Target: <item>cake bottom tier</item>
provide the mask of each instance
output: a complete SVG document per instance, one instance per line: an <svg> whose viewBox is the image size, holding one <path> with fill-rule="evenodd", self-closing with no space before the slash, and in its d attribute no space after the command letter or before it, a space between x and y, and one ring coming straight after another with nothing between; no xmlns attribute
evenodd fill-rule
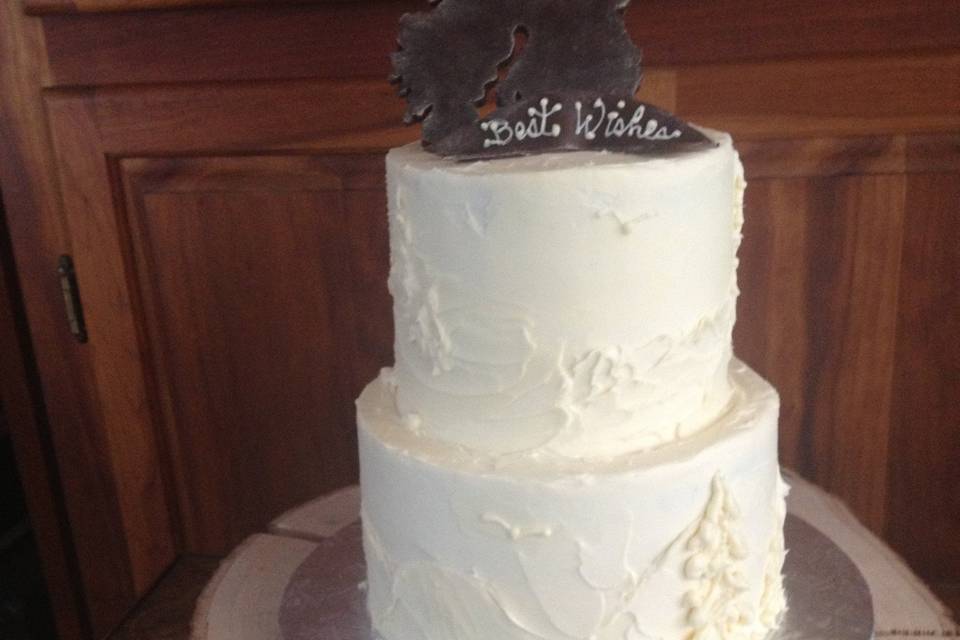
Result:
<svg viewBox="0 0 960 640"><path fill-rule="evenodd" d="M358 400L363 524L369 610L374 627L385 640L664 640L764 638L776 626L785 605L781 576L786 492L777 463L778 395L769 384L738 361L730 368L735 394L729 410L715 424L691 437L651 451L607 460L580 461L493 457L419 437L400 423L387 375L370 384Z"/></svg>

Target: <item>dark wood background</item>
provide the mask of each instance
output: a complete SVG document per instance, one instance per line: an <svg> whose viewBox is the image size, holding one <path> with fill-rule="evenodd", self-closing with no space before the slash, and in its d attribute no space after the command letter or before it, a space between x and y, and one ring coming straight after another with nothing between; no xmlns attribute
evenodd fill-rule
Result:
<svg viewBox="0 0 960 640"><path fill-rule="evenodd" d="M0 104L3 110L0 168L15 264L19 284L0 293L23 299L25 323L0 315L3 350L0 385L24 475L64 638L104 637L182 553L221 554L291 505L356 480L353 401L364 383L392 360L382 153L418 134L399 125L403 105L384 80L400 14L426 6L412 0L299 2L206 0L13 0L0 6ZM931 583L947 592L960 582L960 472L960 284L960 2L782 0L774 12L761 0L639 0L626 16L648 64L642 96L695 122L732 131L745 161L748 185L736 352L780 388L782 461L837 494ZM55 267L61 253L75 258L90 340L79 345L67 330Z"/></svg>

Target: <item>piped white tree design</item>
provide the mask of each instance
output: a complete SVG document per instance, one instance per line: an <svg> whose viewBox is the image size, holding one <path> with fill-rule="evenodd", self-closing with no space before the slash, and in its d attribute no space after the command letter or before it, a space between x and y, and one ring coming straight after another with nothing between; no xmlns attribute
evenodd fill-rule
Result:
<svg viewBox="0 0 960 640"><path fill-rule="evenodd" d="M748 590L748 583L744 573L744 562L748 554L746 542L740 532L740 510L719 473L712 481L711 495L700 521L686 542L686 550L689 554L683 566L684 577L693 582L695 586L686 593L684 603L688 612L688 622L693 630L689 640L716 640L733 637L749 625L755 616L753 608L744 596Z"/></svg>

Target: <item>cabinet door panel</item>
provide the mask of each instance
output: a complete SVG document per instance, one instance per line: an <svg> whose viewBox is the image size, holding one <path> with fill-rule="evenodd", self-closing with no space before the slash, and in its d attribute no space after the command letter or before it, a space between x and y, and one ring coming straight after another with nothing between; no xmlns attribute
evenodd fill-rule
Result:
<svg viewBox="0 0 960 640"><path fill-rule="evenodd" d="M293 504L356 479L353 401L361 388L392 356L392 327L386 281L387 262L383 157L367 139L382 129L383 113L366 107L379 93L349 82L337 91L344 101L329 100L331 84L306 82L56 91L45 94L63 204L90 340L77 351L93 382L79 411L91 430L62 432L56 442L84 586L95 636L104 636L149 589L179 552L222 552ZM366 156L340 153L343 147L370 150ZM97 514L97 528L86 526L89 514Z"/></svg>
<svg viewBox="0 0 960 640"><path fill-rule="evenodd" d="M351 241L354 230L386 227L382 180L354 195L347 167L357 168L357 158L330 158L327 164L308 157L265 157L180 160L129 160L121 163L134 260L144 312L148 362L179 511L183 551L224 554L245 536L260 529L279 512L326 491L354 481L357 475L353 404L359 381L372 379L390 345L390 320L382 311L388 297L383 270L384 233L361 245ZM360 167L382 175L382 158L373 157ZM354 263L368 262L366 273ZM357 331L361 319L370 326ZM358 357L373 350L374 357Z"/></svg>

